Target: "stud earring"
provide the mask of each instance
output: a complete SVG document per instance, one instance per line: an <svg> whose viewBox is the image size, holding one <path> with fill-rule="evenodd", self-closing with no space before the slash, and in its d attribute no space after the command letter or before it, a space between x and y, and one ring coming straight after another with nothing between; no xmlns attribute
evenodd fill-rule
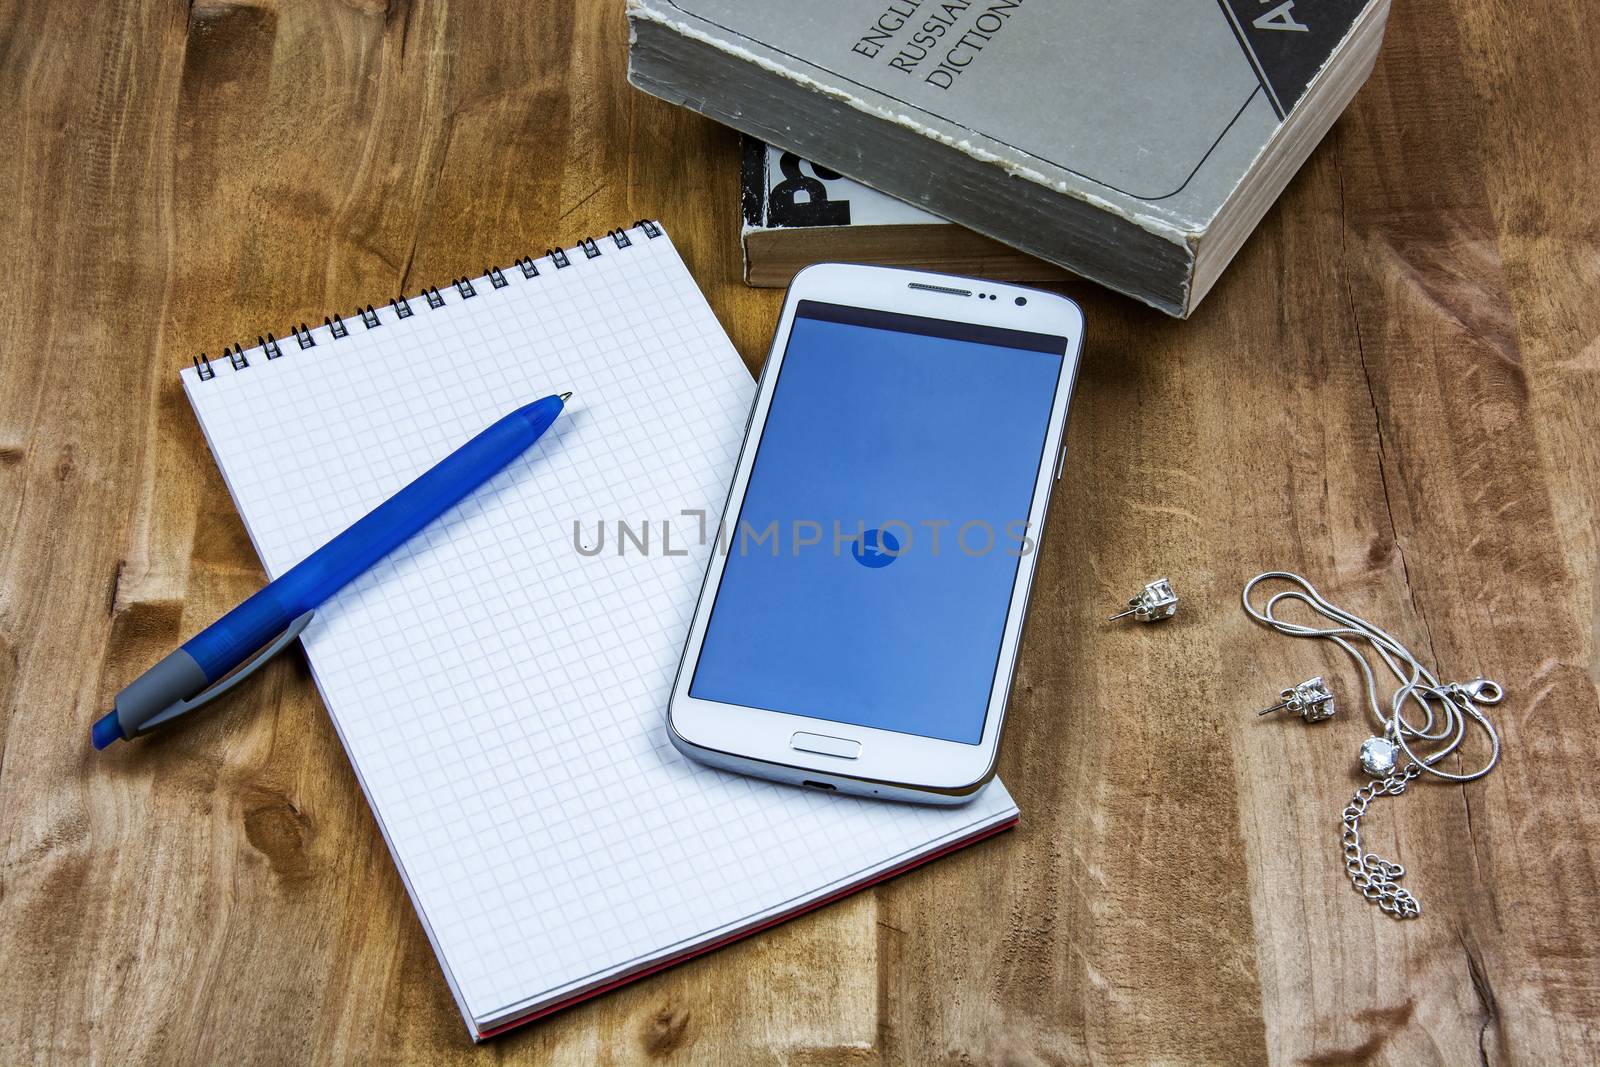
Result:
<svg viewBox="0 0 1600 1067"><path fill-rule="evenodd" d="M1179 600L1167 578L1161 578L1146 585L1139 595L1129 600L1127 609L1110 617L1107 621L1113 621L1132 614L1137 621L1147 623L1172 617L1176 612Z"/></svg>
<svg viewBox="0 0 1600 1067"><path fill-rule="evenodd" d="M1308 723L1326 720L1334 715L1336 710L1334 697L1324 680L1319 676L1307 680L1293 687L1280 691L1280 703L1258 712L1258 717L1282 710L1287 710L1299 715Z"/></svg>

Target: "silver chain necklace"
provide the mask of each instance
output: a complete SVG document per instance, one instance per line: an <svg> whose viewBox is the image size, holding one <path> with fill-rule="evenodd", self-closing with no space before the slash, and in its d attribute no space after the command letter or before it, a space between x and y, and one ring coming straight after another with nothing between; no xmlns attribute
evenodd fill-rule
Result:
<svg viewBox="0 0 1600 1067"><path fill-rule="evenodd" d="M1362 673L1369 710L1381 729L1360 746L1359 763L1374 780L1359 788L1342 813L1342 846L1347 873L1354 887L1384 912L1400 920L1420 915L1420 902L1398 882L1405 872L1401 865L1363 851L1359 824L1373 798L1398 795L1423 774L1461 784L1484 777L1497 765L1501 752L1500 736L1480 706L1498 704L1505 694L1498 684L1485 678L1466 683L1442 683L1403 644L1379 627L1327 601L1305 578L1289 572L1271 571L1257 575L1246 584L1241 597L1245 611L1256 621L1286 636L1329 639L1352 657ZM1470 721L1484 732L1492 750L1485 765L1470 773L1452 773L1436 765L1460 747ZM1399 683L1385 709L1379 701L1377 679L1358 642L1366 642ZM1305 625L1279 617L1278 612L1285 602L1297 602L1335 625L1324 627ZM1250 600L1258 584L1279 580L1291 586L1270 596L1259 611ZM1408 703L1420 722L1406 716Z"/></svg>

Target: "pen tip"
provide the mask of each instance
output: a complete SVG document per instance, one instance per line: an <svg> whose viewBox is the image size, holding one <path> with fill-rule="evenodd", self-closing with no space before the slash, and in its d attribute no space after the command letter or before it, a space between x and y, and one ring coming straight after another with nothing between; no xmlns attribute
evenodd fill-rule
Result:
<svg viewBox="0 0 1600 1067"><path fill-rule="evenodd" d="M573 394L570 390L559 394L559 399L564 402L570 399Z"/></svg>
<svg viewBox="0 0 1600 1067"><path fill-rule="evenodd" d="M115 741L124 739L120 724L114 710L97 721L93 726L91 735L93 746L96 750L103 750Z"/></svg>

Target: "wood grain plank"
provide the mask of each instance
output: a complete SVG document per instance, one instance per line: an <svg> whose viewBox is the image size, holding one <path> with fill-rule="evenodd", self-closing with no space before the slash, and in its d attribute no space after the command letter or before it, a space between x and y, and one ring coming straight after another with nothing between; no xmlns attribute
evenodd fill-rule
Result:
<svg viewBox="0 0 1600 1067"><path fill-rule="evenodd" d="M1502 904L1507 945L1481 961L1482 982L1495 993L1495 1015L1485 1046L1507 1059L1535 1059L1553 1049L1573 1058L1600 1059L1600 968L1595 967L1596 915L1590 904L1600 890L1600 858L1595 847L1597 707L1597 544L1600 540L1599 467L1592 417L1600 392L1600 308L1593 298L1600 281L1600 189L1587 178L1600 163L1600 115L1593 103L1600 50L1588 4L1551 4L1526 21L1490 3L1453 4L1462 31L1464 67L1477 93L1488 189L1518 339L1526 400L1518 436L1537 454L1548 497L1548 553L1533 589L1504 579L1494 584L1495 622L1519 629L1529 651L1525 694L1515 722L1526 759L1501 783L1500 808L1483 839L1507 889L1491 899Z"/></svg>
<svg viewBox="0 0 1600 1067"><path fill-rule="evenodd" d="M1384 349L1365 349L1383 416L1389 490L1419 621L1439 662L1460 675L1494 674L1514 696L1500 716L1509 758L1491 778L1457 791L1462 832L1443 838L1455 932L1476 1003L1479 1053L1485 1057L1538 1060L1598 1055L1592 1024L1596 987L1594 961L1572 967L1600 932L1593 909L1582 904L1600 892L1600 862L1584 846L1570 852L1548 847L1550 840L1593 841L1599 829L1592 770L1600 712L1591 675L1592 619L1548 608L1575 584L1563 543L1573 531L1556 520L1562 482L1551 475L1567 461L1542 449L1527 353L1517 325L1512 283L1503 266L1490 180L1503 168L1483 165L1484 123L1470 118L1488 95L1470 81L1470 50L1454 31L1453 11L1443 5L1407 13L1417 50L1395 56L1381 92L1365 97L1366 107L1387 113L1374 138L1344 167L1349 191L1370 204L1360 235L1374 263L1373 284L1354 292L1364 340L1377 336ZM1423 41L1454 54L1451 62L1421 52ZM1539 721L1560 709L1559 731Z"/></svg>

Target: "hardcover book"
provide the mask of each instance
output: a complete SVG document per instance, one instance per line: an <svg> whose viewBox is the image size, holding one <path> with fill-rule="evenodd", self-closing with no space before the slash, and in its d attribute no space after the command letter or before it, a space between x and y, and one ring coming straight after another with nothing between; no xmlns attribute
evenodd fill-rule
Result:
<svg viewBox="0 0 1600 1067"><path fill-rule="evenodd" d="M1058 281L1068 276L1063 269L880 192L796 155L746 136L743 140L741 172L741 236L746 284L759 287L785 287L804 266L822 262L850 262L896 266L1028 283Z"/></svg>
<svg viewBox="0 0 1600 1067"><path fill-rule="evenodd" d="M1371 70L1388 14L1388 0L1127 0L1111 5L1080 0L811 0L630 0L630 79L637 86L1019 249L1080 273L1181 317L1191 312Z"/></svg>

